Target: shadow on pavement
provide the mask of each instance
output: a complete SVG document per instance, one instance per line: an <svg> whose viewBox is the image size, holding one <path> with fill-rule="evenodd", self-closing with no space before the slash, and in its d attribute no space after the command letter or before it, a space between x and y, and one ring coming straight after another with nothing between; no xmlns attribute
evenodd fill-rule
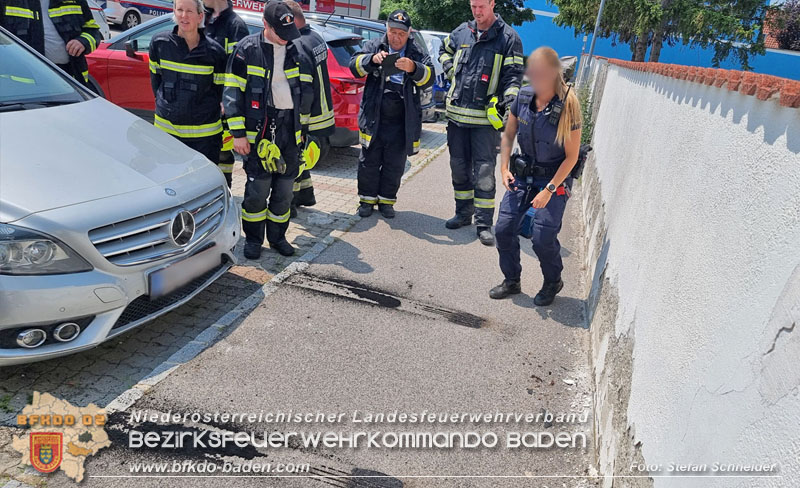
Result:
<svg viewBox="0 0 800 488"><path fill-rule="evenodd" d="M434 244L445 245L464 245L474 241L477 239L476 231L474 226L470 226L459 229L453 230L445 228L445 219L413 211L408 211L398 210L396 218L386 221L392 230L397 230L402 231L418 239L424 240Z"/></svg>
<svg viewBox="0 0 800 488"><path fill-rule="evenodd" d="M545 320L549 319L568 327L583 328L587 328L584 318L584 304L583 300L576 298L562 295L558 295L553 303L549 306L541 307L534 304L533 297L536 294L529 295L525 293L512 296L511 301L514 305L531 309L537 313L541 319ZM523 287L526 287L526 283L523 278Z"/></svg>
<svg viewBox="0 0 800 488"><path fill-rule="evenodd" d="M340 240L336 244L336 252L323 252L314 260L314 264L329 264L342 267L354 273L361 274L371 273L374 269L371 265L365 262L361 258L361 252L359 249L345 241Z"/></svg>

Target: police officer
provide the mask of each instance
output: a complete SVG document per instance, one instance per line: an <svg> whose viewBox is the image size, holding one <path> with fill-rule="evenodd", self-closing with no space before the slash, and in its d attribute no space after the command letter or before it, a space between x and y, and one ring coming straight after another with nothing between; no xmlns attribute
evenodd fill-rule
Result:
<svg viewBox="0 0 800 488"><path fill-rule="evenodd" d="M265 234L271 247L284 256L292 256L296 249L284 238L289 222L293 182L300 172L299 147L302 141L302 119L308 116L311 100L310 89L304 92L300 79L311 76L310 69L304 65L292 41L300 37L292 12L284 2L269 2L264 9L264 31L246 37L238 43L228 63L223 100L225 112L234 141L234 150L244 157L244 168L247 175L242 211L243 229L246 239L243 255L250 260L260 258Z"/></svg>
<svg viewBox="0 0 800 488"><path fill-rule="evenodd" d="M205 22L205 34L222 46L227 55L231 54L236 44L249 33L246 23L233 10L231 0L203 0L206 9ZM231 186L234 162L233 145L233 139L228 129L226 121L223 117L223 141L221 150L217 159L217 165L223 173L229 186Z"/></svg>
<svg viewBox="0 0 800 488"><path fill-rule="evenodd" d="M521 274L519 234L525 213L532 206L534 210L530 232L534 251L538 258L544 280L543 286L534 298L535 305L549 306L563 286L561 275L563 267L558 236L573 179L570 175L579 158L581 134L581 113L576 94L564 83L558 54L550 47L541 47L532 53L528 61L527 76L532 84L523 88L511 106L501 145L501 169L503 183L507 191L501 202L496 229L497 246L500 264L505 280L490 291L490 298L499 299L521 292L520 281ZM521 157L510 158L516 136L522 152Z"/></svg>
<svg viewBox="0 0 800 488"><path fill-rule="evenodd" d="M226 55L221 46L205 36L202 27L204 8L201 0L176 0L174 10L174 20L177 25L172 30L161 32L153 36L150 44L149 63L156 108L154 125L177 138L212 161L218 158L222 139L221 108L222 89L225 77Z"/></svg>
<svg viewBox="0 0 800 488"><path fill-rule="evenodd" d="M360 141L362 145L358 168L359 216L370 217L376 203L384 218L393 218L395 214L394 207L407 155L418 153L421 130L421 116L420 93L434 82L433 67L430 58L410 35L411 19L404 10L396 10L387 17L387 32L383 37L370 40L350 60L350 70L357 77L367 77L359 114Z"/></svg>
<svg viewBox="0 0 800 488"><path fill-rule="evenodd" d="M469 0L474 20L461 24L445 40L440 49L439 58L446 75L452 82L446 97L446 113L449 121L447 129L450 160L456 207L455 216L446 222L446 228L454 229L471 224L474 213L478 237L484 245L492 245L494 241L491 231L493 221L495 189L495 167L499 135L496 131L502 129L502 112L518 93L523 70L522 47L519 35L494 12L495 0Z"/></svg>
<svg viewBox="0 0 800 488"><path fill-rule="evenodd" d="M94 19L86 0L0 0L0 25L42 54L86 87L91 89L85 55L94 51L102 38L100 32L99 26Z"/></svg>
<svg viewBox="0 0 800 488"><path fill-rule="evenodd" d="M285 2L291 9L295 19L295 23L299 30L301 37L294 41L300 55L305 58L305 63L312 68L312 79L301 79L305 83L310 83L313 94L309 117L307 121L308 127L307 133L320 143L335 132L334 110L332 106L329 75L327 65L328 47L324 39L307 24L301 6L293 0L289 0ZM294 196L292 204L292 212L294 217L298 206L314 206L316 202L310 171L306 168L294 182Z"/></svg>

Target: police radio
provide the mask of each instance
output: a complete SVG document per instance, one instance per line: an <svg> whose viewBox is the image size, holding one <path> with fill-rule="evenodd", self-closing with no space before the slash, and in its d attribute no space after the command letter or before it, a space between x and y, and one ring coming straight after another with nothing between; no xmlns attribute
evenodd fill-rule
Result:
<svg viewBox="0 0 800 488"><path fill-rule="evenodd" d="M571 89L572 85L568 84L568 89L563 98L563 100L559 100L552 103L549 114L548 121L551 125L557 126L559 122L561 114L563 110L565 101Z"/></svg>

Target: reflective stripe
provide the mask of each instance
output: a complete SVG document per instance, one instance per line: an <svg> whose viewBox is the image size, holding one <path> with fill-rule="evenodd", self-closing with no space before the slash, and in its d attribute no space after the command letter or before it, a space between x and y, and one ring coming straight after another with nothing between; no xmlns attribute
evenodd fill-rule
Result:
<svg viewBox="0 0 800 488"><path fill-rule="evenodd" d="M380 196L378 198L378 203L381 204L393 205L396 203L397 199L390 199Z"/></svg>
<svg viewBox="0 0 800 488"><path fill-rule="evenodd" d="M320 130L335 125L335 119L336 118L332 117L328 119L320 122L309 124L308 130L313 131Z"/></svg>
<svg viewBox="0 0 800 488"><path fill-rule="evenodd" d="M214 83L220 85L224 85L226 77L226 73L214 73L213 75L213 79Z"/></svg>
<svg viewBox="0 0 800 488"><path fill-rule="evenodd" d="M366 147L368 147L370 143L371 139L371 135L359 131L359 140L362 145Z"/></svg>
<svg viewBox="0 0 800 488"><path fill-rule="evenodd" d="M246 80L243 78L233 74L227 72L224 82L224 86L229 87L239 88L241 91L245 91L246 87Z"/></svg>
<svg viewBox="0 0 800 488"><path fill-rule="evenodd" d="M284 71L287 78L287 79L291 78L300 77L299 68L295 68L285 69Z"/></svg>
<svg viewBox="0 0 800 488"><path fill-rule="evenodd" d="M223 132L221 120L209 124L195 125L176 125L167 120L155 114L154 125L168 133L179 137L190 138L196 138L212 136Z"/></svg>
<svg viewBox="0 0 800 488"><path fill-rule="evenodd" d="M451 54L453 53L452 49L450 47L450 37L451 36L447 35L443 43L444 46L446 51L447 52Z"/></svg>
<svg viewBox="0 0 800 488"><path fill-rule="evenodd" d="M313 76L308 74L301 73L300 75L300 79L302 82L313 83Z"/></svg>
<svg viewBox="0 0 800 488"><path fill-rule="evenodd" d="M273 213L267 209L266 212L266 219L278 223L284 223L289 221L290 215L290 211L288 211L282 215L277 215Z"/></svg>
<svg viewBox="0 0 800 488"><path fill-rule="evenodd" d="M460 107L447 103L446 106L446 110L449 112L458 113L456 114L478 117L486 117L486 109L475 109Z"/></svg>
<svg viewBox="0 0 800 488"><path fill-rule="evenodd" d="M228 127L232 130L241 130L245 129L245 116L238 116L236 117L231 117L227 119Z"/></svg>
<svg viewBox="0 0 800 488"><path fill-rule="evenodd" d="M367 75L366 71L365 71L361 65L362 59L367 56L369 55L365 54L361 54L356 57L355 62L355 67L358 74L362 77Z"/></svg>
<svg viewBox="0 0 800 488"><path fill-rule="evenodd" d="M82 27L85 28L95 29L99 29L100 27L94 19L91 19L84 23Z"/></svg>
<svg viewBox="0 0 800 488"><path fill-rule="evenodd" d="M255 142L258 132L256 131L246 131L246 135L248 142L252 143L256 143Z"/></svg>
<svg viewBox="0 0 800 488"><path fill-rule="evenodd" d="M519 92L519 87L515 86L510 86L512 87L507 88L504 93L504 97L515 96L517 96Z"/></svg>
<svg viewBox="0 0 800 488"><path fill-rule="evenodd" d="M302 143L302 131L296 131L295 135L296 137L296 141L297 145L303 144Z"/></svg>
<svg viewBox="0 0 800 488"><path fill-rule="evenodd" d="M156 74L161 72L160 71L160 66L156 62L151 59L149 61L149 67L151 72Z"/></svg>
<svg viewBox="0 0 800 488"><path fill-rule="evenodd" d="M462 53L464 51L460 50L455 53L452 66L446 74L447 78L452 80L453 78ZM448 92L447 97L452 97L452 95L456 84L454 79Z"/></svg>
<svg viewBox="0 0 800 488"><path fill-rule="evenodd" d="M266 220L267 216L267 210L262 211L257 213L249 213L242 209L242 220L249 222L258 222Z"/></svg>
<svg viewBox="0 0 800 488"><path fill-rule="evenodd" d="M17 7L5 6L5 12L6 16L15 17L34 19L34 14L33 10Z"/></svg>
<svg viewBox="0 0 800 488"><path fill-rule="evenodd" d="M215 67L206 65L195 65L176 62L162 59L159 63L162 69L166 69L178 72L203 75L212 75Z"/></svg>
<svg viewBox="0 0 800 488"><path fill-rule="evenodd" d="M231 173L233 172L234 164L232 163L219 163L217 164L220 170L224 173Z"/></svg>
<svg viewBox="0 0 800 488"><path fill-rule="evenodd" d="M48 9L49 16L52 18L67 15L82 15L82 10L80 6L63 6L61 7Z"/></svg>
<svg viewBox="0 0 800 488"><path fill-rule="evenodd" d="M369 204L374 204L378 202L378 198L376 197L362 195L358 195L361 202Z"/></svg>
<svg viewBox="0 0 800 488"><path fill-rule="evenodd" d="M500 76L501 65L504 57L500 54L495 54L494 59L493 65L488 88L487 93L488 97L494 95L497 89L498 84Z"/></svg>
<svg viewBox="0 0 800 488"><path fill-rule="evenodd" d="M419 86L421 86L428 82L431 76L431 68L425 64L424 68L425 70L425 74L423 78L419 81L415 81L415 83Z"/></svg>
<svg viewBox="0 0 800 488"><path fill-rule="evenodd" d="M300 117L300 123L303 124L307 124L309 123L310 115L306 114L301 114Z"/></svg>
<svg viewBox="0 0 800 488"><path fill-rule="evenodd" d="M225 38L225 49L228 54L232 53L235 47L238 43L238 41L233 42L229 42L228 38Z"/></svg>
<svg viewBox="0 0 800 488"><path fill-rule="evenodd" d="M494 199L489 199L475 198L474 201L474 206L478 208L494 208L495 206Z"/></svg>
<svg viewBox="0 0 800 488"><path fill-rule="evenodd" d="M265 68L255 65L247 65L247 75L250 75L263 77L267 74Z"/></svg>
<svg viewBox="0 0 800 488"><path fill-rule="evenodd" d="M310 176L309 177L302 179L298 184L300 188L301 189L305 189L309 188L313 186L313 182Z"/></svg>
<svg viewBox="0 0 800 488"><path fill-rule="evenodd" d="M94 37L90 34L86 32L84 32L79 36L87 40L89 44L89 51L94 51L96 48L96 41Z"/></svg>
<svg viewBox="0 0 800 488"><path fill-rule="evenodd" d="M453 121L471 125L491 125L491 122L485 117L479 118L451 113L447 112L447 118Z"/></svg>
<svg viewBox="0 0 800 488"><path fill-rule="evenodd" d="M297 192L301 190L300 185L296 180L293 184L293 192Z"/></svg>
<svg viewBox="0 0 800 488"><path fill-rule="evenodd" d="M453 57L453 56L446 52L444 53L442 53L439 58L441 64L443 64L448 61L452 61Z"/></svg>
<svg viewBox="0 0 800 488"><path fill-rule="evenodd" d="M88 83L89 81L89 74L88 70L86 71L84 71L81 73L83 77L84 81L84 82Z"/></svg>
<svg viewBox="0 0 800 488"><path fill-rule="evenodd" d="M462 200L470 200L474 198L474 190L460 191L455 190L457 191L453 192L455 193L455 199Z"/></svg>

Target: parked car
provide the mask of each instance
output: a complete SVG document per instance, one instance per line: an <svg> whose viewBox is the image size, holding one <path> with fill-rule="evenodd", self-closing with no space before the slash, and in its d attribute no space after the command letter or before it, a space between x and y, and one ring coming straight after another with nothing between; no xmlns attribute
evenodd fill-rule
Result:
<svg viewBox="0 0 800 488"><path fill-rule="evenodd" d="M104 11L108 21L119 26L124 30L135 27L153 18L172 13L173 9L173 0L140 0L135 2L131 2L122 0L107 0L107 4Z"/></svg>
<svg viewBox="0 0 800 488"><path fill-rule="evenodd" d="M174 27L171 17L161 17L149 21L116 37L112 42L101 43L95 51L87 56L91 82L98 93L114 103L133 112L146 119L152 120L155 104L150 82L149 61L149 48L152 37L156 34ZM328 141L323 141L323 153L327 151L327 145L348 146L358 143L358 111L365 82L353 77L348 67L350 57L357 51L361 40L358 36L330 27L312 25L322 36L328 44L329 54L327 63L331 82L331 96L335 114L336 132ZM251 33L263 30L262 15L255 12L236 10L247 24Z"/></svg>
<svg viewBox="0 0 800 488"><path fill-rule="evenodd" d="M94 0L87 0L88 5L93 14L93 18L98 25L99 25L102 38L102 40L109 40L111 37L111 33L109 25L103 9L103 6Z"/></svg>
<svg viewBox="0 0 800 488"><path fill-rule="evenodd" d="M92 348L187 302L224 273L235 261L233 249L240 235L239 211L218 167L170 135L88 91L32 49L0 27L0 125L4 131L0 148L0 335L0 366L42 360Z"/></svg>
<svg viewBox="0 0 800 488"><path fill-rule="evenodd" d="M368 40L384 36L386 31L386 27L384 22L370 19L340 15L334 15L318 12L309 12L304 14L308 22L313 22L351 32L361 37L365 43ZM437 115L435 109L434 92L433 88L429 87L422 91L420 99L422 111L422 121L436 121ZM412 30L412 33L417 43L425 52L430 54L425 41L419 31ZM438 52L431 55L438 56Z"/></svg>

